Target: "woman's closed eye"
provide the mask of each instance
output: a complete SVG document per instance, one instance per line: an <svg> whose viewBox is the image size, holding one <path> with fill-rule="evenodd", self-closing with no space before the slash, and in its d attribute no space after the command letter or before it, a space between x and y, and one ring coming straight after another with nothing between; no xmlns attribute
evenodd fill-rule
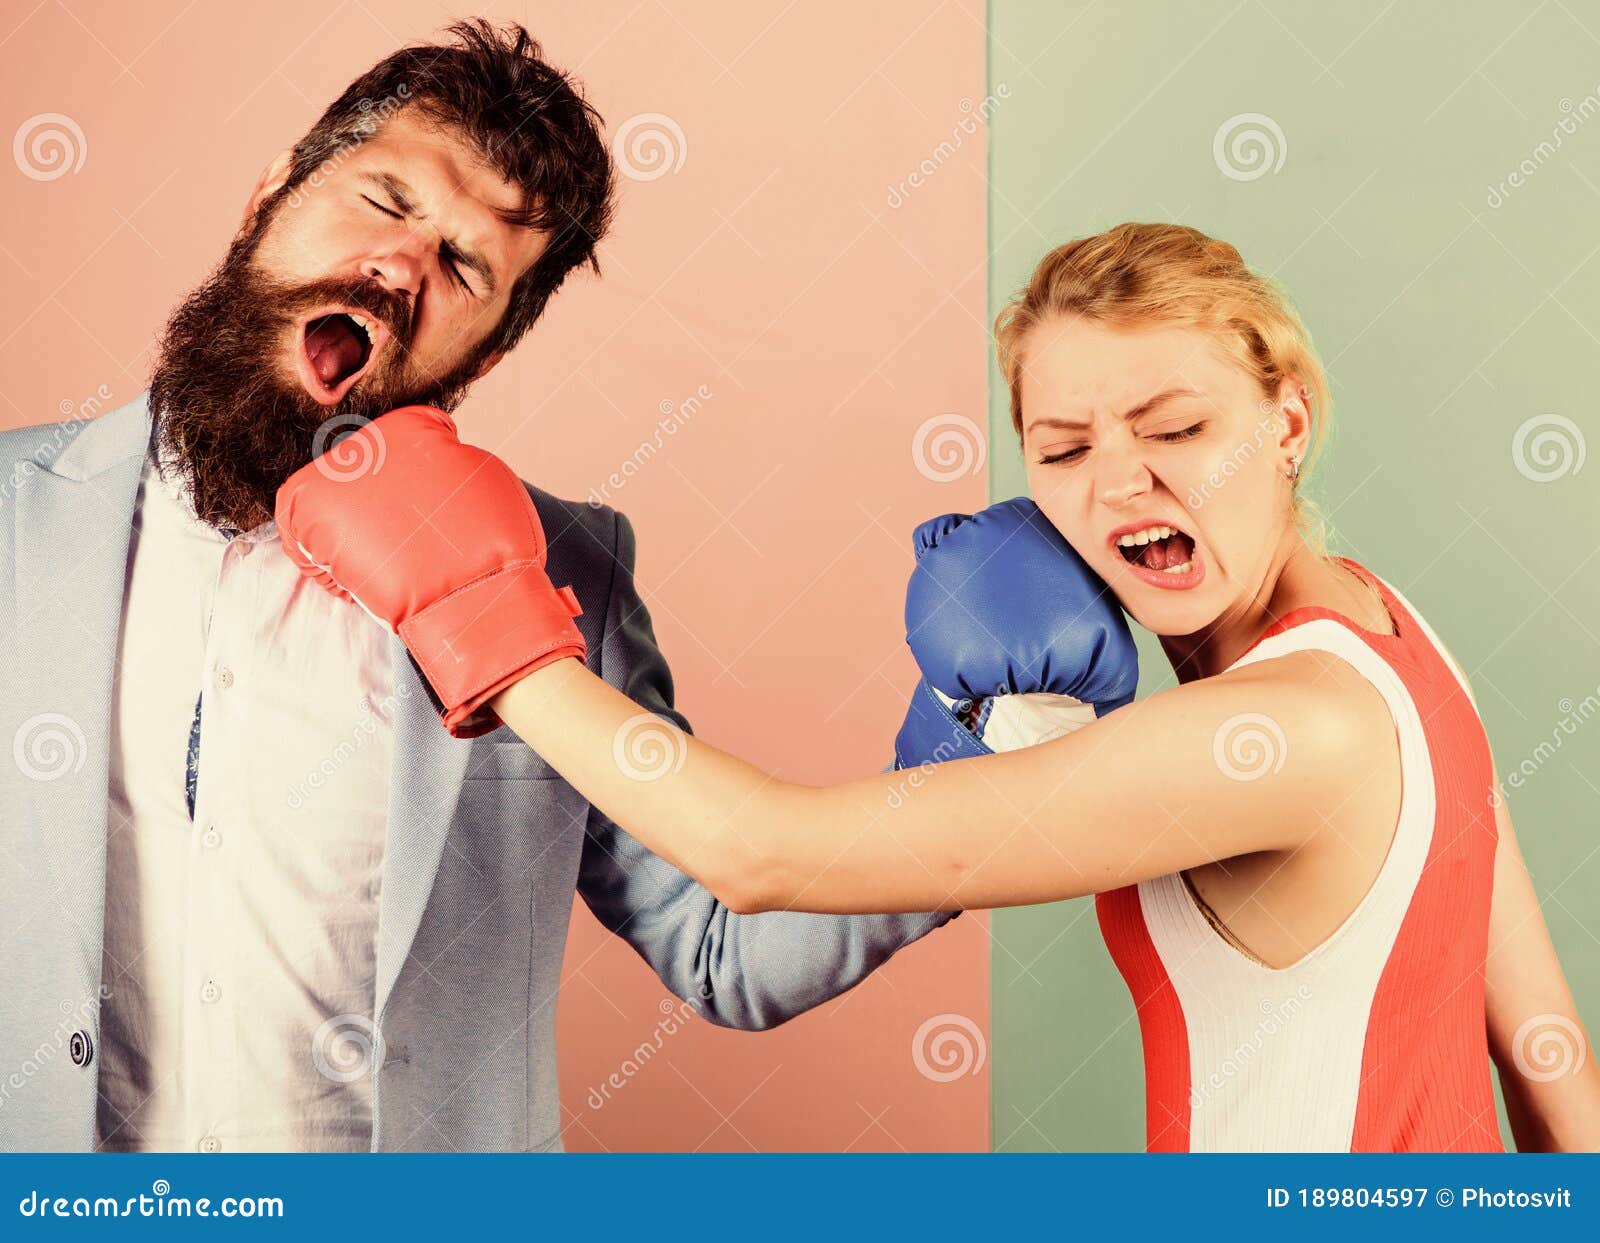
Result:
<svg viewBox="0 0 1600 1243"><path fill-rule="evenodd" d="M1056 452L1045 451L1039 458L1040 464L1049 464L1074 461L1080 455L1087 451L1087 446L1081 446Z"/></svg>
<svg viewBox="0 0 1600 1243"><path fill-rule="evenodd" d="M1076 462L1088 450L1088 446L1077 446L1056 451L1047 450L1042 452L1038 460L1041 465ZM1168 432L1153 433L1149 438L1162 443L1178 443L1192 438L1200 434L1205 428L1205 422L1200 422L1185 428Z"/></svg>

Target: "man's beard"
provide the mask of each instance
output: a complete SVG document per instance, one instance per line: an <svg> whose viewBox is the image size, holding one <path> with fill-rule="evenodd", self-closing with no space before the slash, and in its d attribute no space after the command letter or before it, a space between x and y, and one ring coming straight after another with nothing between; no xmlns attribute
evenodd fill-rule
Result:
<svg viewBox="0 0 1600 1243"><path fill-rule="evenodd" d="M438 378L413 374L411 306L407 298L372 281L327 280L296 286L272 279L251 262L261 236L280 202L266 203L253 224L236 238L222 264L186 299L169 320L160 343L149 398L156 427L161 470L187 493L198 519L214 527L249 530L273 518L277 489L295 472L349 431L392 409L417 403L451 411L462 400L487 350L480 344L451 373ZM384 322L392 334L384 355L337 404L328 407L314 400L283 362L283 349L305 314L332 302L350 306Z"/></svg>

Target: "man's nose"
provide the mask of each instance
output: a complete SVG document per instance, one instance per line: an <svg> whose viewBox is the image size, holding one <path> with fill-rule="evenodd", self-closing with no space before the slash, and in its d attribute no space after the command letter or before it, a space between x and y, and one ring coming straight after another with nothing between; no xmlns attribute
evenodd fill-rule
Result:
<svg viewBox="0 0 1600 1243"><path fill-rule="evenodd" d="M363 276L394 292L403 294L408 302L415 298L420 289L422 270L422 264L417 257L403 250L397 250L380 255L375 255L362 262L361 269Z"/></svg>

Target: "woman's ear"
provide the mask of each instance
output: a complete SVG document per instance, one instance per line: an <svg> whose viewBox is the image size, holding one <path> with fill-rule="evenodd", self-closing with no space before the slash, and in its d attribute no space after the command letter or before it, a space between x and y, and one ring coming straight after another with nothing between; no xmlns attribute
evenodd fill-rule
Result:
<svg viewBox="0 0 1600 1243"><path fill-rule="evenodd" d="M263 170L245 207L241 220L241 227L248 227L263 201L287 183L293 159L293 148L285 148L276 155Z"/></svg>
<svg viewBox="0 0 1600 1243"><path fill-rule="evenodd" d="M1275 403L1283 422L1283 430L1278 439L1279 449L1286 457L1291 456L1303 464L1310 441L1311 423L1310 390L1298 376L1289 375L1280 382Z"/></svg>

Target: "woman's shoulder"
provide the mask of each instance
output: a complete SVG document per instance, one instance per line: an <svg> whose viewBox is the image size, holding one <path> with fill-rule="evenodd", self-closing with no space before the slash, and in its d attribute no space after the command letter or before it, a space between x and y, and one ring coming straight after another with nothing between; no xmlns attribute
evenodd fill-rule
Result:
<svg viewBox="0 0 1600 1243"><path fill-rule="evenodd" d="M1304 641L1285 647L1260 645L1250 653L1254 659L1242 661L1193 685L1230 683L1250 686L1272 697L1322 703L1331 696L1341 696L1362 687L1371 687L1371 678L1353 664L1336 642Z"/></svg>
<svg viewBox="0 0 1600 1243"><path fill-rule="evenodd" d="M1343 654L1321 646L1299 646L1229 669L1190 685L1199 688L1209 684L1219 705L1251 704L1252 710L1279 724L1286 737L1293 732L1312 753L1330 762L1379 762L1393 751L1394 733L1389 704L1369 673Z"/></svg>
<svg viewBox="0 0 1600 1243"><path fill-rule="evenodd" d="M1117 773L1153 772L1163 806L1182 807L1184 825L1220 859L1263 850L1298 849L1324 828L1325 818L1307 814L1307 808L1340 808L1364 774L1381 770L1396 754L1395 736L1382 695L1330 653L1304 648L1170 687L1110 713L1078 734L1042 746L1087 746L1084 761Z"/></svg>
<svg viewBox="0 0 1600 1243"><path fill-rule="evenodd" d="M1108 715L1093 727L1102 731L1116 723L1145 738L1163 754L1188 753L1189 745L1210 740L1219 765L1236 738L1263 739L1267 751L1294 758L1287 769L1315 782L1326 778L1330 764L1345 772L1352 761L1377 760L1393 750L1394 732L1387 702L1371 678L1338 652L1306 645L1239 664L1209 676L1169 687Z"/></svg>

